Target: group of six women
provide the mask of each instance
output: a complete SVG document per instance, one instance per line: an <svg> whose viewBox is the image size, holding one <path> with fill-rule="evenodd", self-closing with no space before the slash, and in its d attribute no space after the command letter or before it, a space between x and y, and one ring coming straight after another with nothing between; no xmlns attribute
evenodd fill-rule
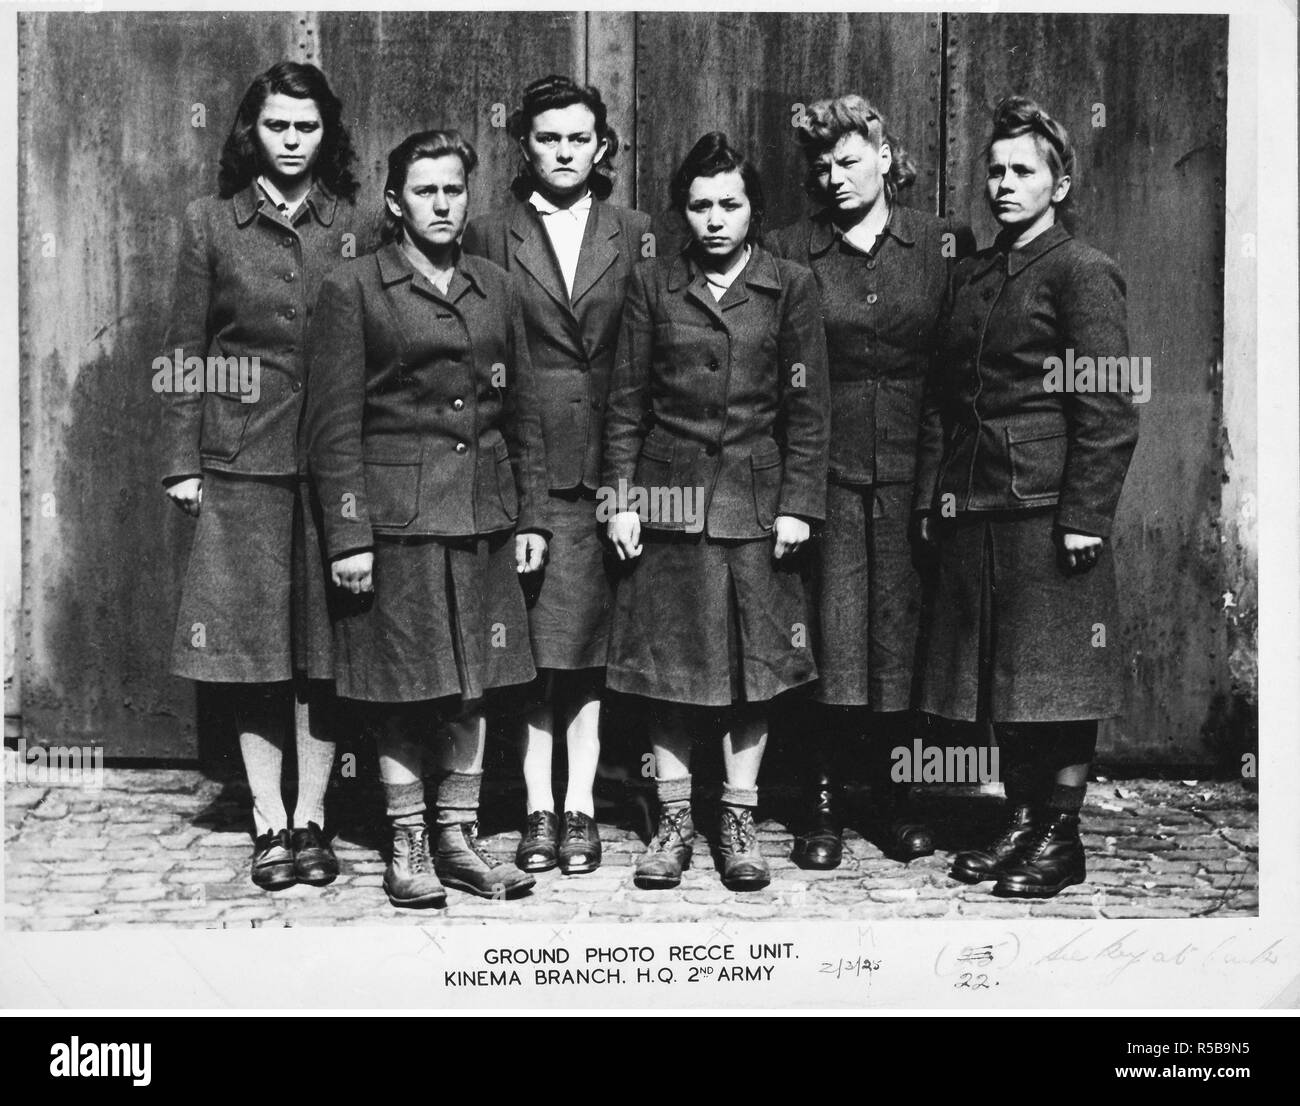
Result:
<svg viewBox="0 0 1300 1106"><path fill-rule="evenodd" d="M703 732L721 736L725 772L714 844L726 886L754 890L770 880L753 821L773 705L799 699L810 786L792 858L804 868L835 868L843 854L839 787L849 763L882 765L923 716L992 723L1002 754L1008 826L988 847L957 854L952 875L1015 896L1052 896L1086 875L1077 822L1099 719L1119 712L1118 652L1096 645L1095 625L1117 621L1108 535L1137 430L1127 396L1049 392L1042 386L1045 357L1127 355L1123 279L1110 259L1073 239L1062 224L1075 168L1065 129L1027 98L999 104L988 149L988 201L1002 233L978 253L969 230L900 203L916 171L876 109L856 94L814 103L797 131L818 213L765 235L763 187L754 165L717 131L696 142L672 180L670 201L690 232L682 253L658 257L648 216L608 203L617 140L598 90L555 75L531 83L508 125L522 159L505 206L468 219L475 150L454 130L416 132L389 153L382 245L356 260L354 157L337 98L314 66L282 62L257 78L245 96L221 158L220 195L189 206L169 351L260 358L260 396L169 394L163 407L167 495L198 520L173 649L176 674L223 685L233 701L257 828L251 878L262 888L328 883L338 872L323 813L342 698L357 702L376 743L392 843L384 890L397 906L442 905L447 886L489 897L527 892L539 871L592 872L602 861L593 797L605 690L645 701L660 818L634 878L641 887L676 887L693 854L691 744ZM511 686L522 751L527 817L513 864L479 845L477 821L489 703ZM909 812L903 787L876 795L884 850L903 860L933 852L930 830ZM609 489L631 487L695 511L599 510ZM291 698L298 797L290 815L280 786ZM556 736L567 745L568 781L558 809L551 787ZM425 794L425 753L438 765L436 795ZM917 565L926 555L937 564L930 589Z"/></svg>

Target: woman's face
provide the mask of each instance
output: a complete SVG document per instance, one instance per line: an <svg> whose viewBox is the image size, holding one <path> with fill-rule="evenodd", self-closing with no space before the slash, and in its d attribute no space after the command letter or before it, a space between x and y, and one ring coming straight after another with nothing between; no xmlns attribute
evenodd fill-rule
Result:
<svg viewBox="0 0 1300 1106"><path fill-rule="evenodd" d="M1054 205L1064 199L1070 187L1068 175L1054 181L1052 170L1034 135L1027 133L1016 137L998 140L990 146L987 163L987 197L992 214L1004 228L1026 230L1042 222L1054 221Z"/></svg>
<svg viewBox="0 0 1300 1106"><path fill-rule="evenodd" d="M523 151L543 191L560 198L582 195L595 164L605 155L607 143L597 137L595 114L581 103L543 111L534 117L529 133L520 141Z"/></svg>
<svg viewBox="0 0 1300 1106"><path fill-rule="evenodd" d="M441 250L449 247L456 242L465 226L468 206L468 187L463 163L457 155L449 154L433 158L422 158L409 165L401 195L388 191L385 198L390 211L402 220L405 231L415 244Z"/></svg>
<svg viewBox="0 0 1300 1106"><path fill-rule="evenodd" d="M279 93L272 93L266 98L258 117L255 132L261 150L263 171L274 180L293 182L312 172L323 138L323 122L317 103L309 98L294 97Z"/></svg>
<svg viewBox="0 0 1300 1106"><path fill-rule="evenodd" d="M688 193L685 215L695 243L704 254L725 268L738 259L749 233L752 212L741 173L735 170L707 177L702 176L692 179Z"/></svg>
<svg viewBox="0 0 1300 1106"><path fill-rule="evenodd" d="M886 177L892 165L892 153L887 143L883 142L878 150L860 133L852 132L841 137L832 149L822 152L812 163L813 176L827 203L838 213L845 215L860 215L872 209L884 194Z"/></svg>

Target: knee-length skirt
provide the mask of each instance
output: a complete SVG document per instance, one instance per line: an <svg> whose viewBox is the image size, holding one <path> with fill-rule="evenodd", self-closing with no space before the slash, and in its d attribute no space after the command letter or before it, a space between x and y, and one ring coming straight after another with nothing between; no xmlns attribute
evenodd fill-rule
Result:
<svg viewBox="0 0 1300 1106"><path fill-rule="evenodd" d="M337 693L346 698L379 702L410 702L456 696L470 702L493 688L526 683L535 677L523 596L517 581L513 530L459 538L425 537L395 538L376 536L372 592L359 595L343 592L339 598L334 637L334 666Z"/></svg>
<svg viewBox="0 0 1300 1106"><path fill-rule="evenodd" d="M578 670L605 666L614 594L615 559L602 535L602 526L597 520L595 494L580 488L572 492L552 492L548 499L547 518L551 530L546 563L541 572L519 576L524 591L535 663L539 669Z"/></svg>
<svg viewBox="0 0 1300 1106"><path fill-rule="evenodd" d="M606 683L612 690L668 701L705 706L726 706L739 701L761 702L816 679L805 586L807 574L806 550L778 561L772 557L773 540L719 541L705 536L642 530L642 554L628 565L618 585L611 631Z"/></svg>
<svg viewBox="0 0 1300 1106"><path fill-rule="evenodd" d="M814 547L813 593L816 618L814 649L820 679L812 694L817 701L835 706L862 706L878 712L904 711L914 705L922 581L914 565L909 537L912 485L907 483L849 486L833 483L828 486L827 515L820 541Z"/></svg>
<svg viewBox="0 0 1300 1106"><path fill-rule="evenodd" d="M1054 509L966 514L940 525L938 577L926 640L920 709L949 719L971 721L983 718L996 722L1067 721L1113 717L1121 712L1123 667L1113 552L1108 541L1091 569L1079 573L1063 567L1053 533Z"/></svg>
<svg viewBox="0 0 1300 1106"><path fill-rule="evenodd" d="M182 591L172 649L172 673L200 681L253 683L285 681L298 673L325 680L332 675L330 618L327 575L320 536L319 511L307 480L296 477L249 477L209 471L204 473L201 505Z"/></svg>

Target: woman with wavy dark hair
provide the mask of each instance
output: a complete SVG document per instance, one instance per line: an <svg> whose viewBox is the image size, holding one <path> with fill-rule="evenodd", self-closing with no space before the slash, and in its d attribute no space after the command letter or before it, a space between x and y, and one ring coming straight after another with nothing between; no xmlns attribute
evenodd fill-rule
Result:
<svg viewBox="0 0 1300 1106"><path fill-rule="evenodd" d="M383 884L392 904L407 908L444 904L444 885L486 897L513 897L533 887L534 877L484 850L476 835L486 733L485 702L490 690L534 680L526 613L516 574L540 570L546 548L545 460L522 314L514 285L500 268L461 249L476 151L456 130L413 133L390 153L384 195L389 229L383 247L325 282L311 334L312 381L306 437L313 475L320 492L332 579L345 591L334 629L337 692L361 703L376 744L393 845ZM443 770L436 789L436 839L430 843L422 762L427 749Z"/></svg>
<svg viewBox="0 0 1300 1106"><path fill-rule="evenodd" d="M914 668L918 644L922 586L912 552L912 505L924 386L935 353L950 267L957 254L973 248L970 230L901 203L917 174L910 158L875 106L858 94L812 103L795 133L808 163L807 189L819 206L817 212L768 236L770 250L812 268L819 288L828 347L831 397L831 435L826 523L814 559L814 604L817 617L813 640L820 678L812 694L818 706L812 739L800 745L807 750L808 798L804 821L797 834L793 859L806 869L836 868L842 859L843 810L837 792L845 773L864 761L872 789L871 834L887 854L906 861L933 852L932 834L907 806L908 784L890 780L891 749L912 744L915 716Z"/></svg>
<svg viewBox="0 0 1300 1106"><path fill-rule="evenodd" d="M805 267L773 257L758 242L764 206L761 184L753 165L718 132L701 137L672 179L672 203L690 228L691 243L680 256L648 260L634 271L628 294L605 428L604 485L634 494L608 522L608 536L628 570L618 585L607 672L611 689L643 698L653 745L660 824L634 875L642 888L674 888L691 859L695 837L691 808L691 747L697 734L722 735L724 778L717 845L725 886L739 890L761 889L771 877L754 828L759 776L774 698L817 677L807 631L802 548L824 511L828 422L825 338L814 279Z"/></svg>
<svg viewBox="0 0 1300 1106"><path fill-rule="evenodd" d="M523 160L510 203L470 222L463 240L465 250L485 257L510 272L522 303L531 356L536 371L548 469L548 518L553 533L542 572L523 577L531 637L540 676L532 690L521 743L527 819L517 850L517 863L528 872L558 868L570 876L594 870L601 863L601 844L594 816L594 784L600 751L599 720L613 591L612 559L595 517L604 411L627 284L650 227L649 217L607 202L611 184L606 172L618 145L598 90L561 76L547 76L530 84L509 123ZM552 752L556 730L563 730L567 751L568 776L559 817L552 789Z"/></svg>
<svg viewBox="0 0 1300 1106"><path fill-rule="evenodd" d="M1032 100L1017 95L998 104L987 149L986 200L1001 229L994 244L958 264L941 352L942 375L928 408L929 433L918 482L919 500L928 512L922 528L939 545L938 583L924 669L921 709L947 719L992 722L1009 813L1005 830L986 847L958 854L951 875L965 882L995 881L995 895L1047 898L1087 877L1078 821L1100 720L1122 709L1122 661L1115 637L1119 624L1115 571L1108 539L1139 429L1131 379L1104 369L1128 359L1124 278L1113 260L1071 236L1060 220L1077 182L1074 151L1065 128ZM1053 379L1066 362L1096 370L1080 387Z"/></svg>
<svg viewBox="0 0 1300 1106"><path fill-rule="evenodd" d="M357 188L349 169L353 155L338 100L316 67L283 61L257 77L244 97L222 154L219 196L195 200L186 212L174 310L158 370L168 368L186 389L158 387L163 393L164 485L173 504L198 519L172 648L173 673L222 686L232 703L252 797L256 837L250 877L263 889L331 882L339 870L326 831L324 798L335 754L330 631L316 505L309 490L297 442L304 399L306 330L323 277L357 249L350 201ZM283 751L291 702L296 704L297 803L290 817L282 793ZM204 382L203 390L187 390L191 380Z"/></svg>

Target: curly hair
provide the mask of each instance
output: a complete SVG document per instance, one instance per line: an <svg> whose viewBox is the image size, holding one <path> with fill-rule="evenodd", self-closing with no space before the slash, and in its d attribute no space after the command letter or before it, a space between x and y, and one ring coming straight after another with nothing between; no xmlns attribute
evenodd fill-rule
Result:
<svg viewBox="0 0 1300 1106"><path fill-rule="evenodd" d="M222 149L218 185L221 197L229 198L249 185L263 169L261 146L255 134L258 119L267 99L274 94L312 100L320 111L323 127L323 136L313 171L316 180L335 196L354 203L359 185L350 168L356 157L348 132L341 120L343 104L333 93L322 71L311 64L283 61L274 65L254 79L240 102L233 125Z"/></svg>
<svg viewBox="0 0 1300 1106"><path fill-rule="evenodd" d="M992 132L985 150L986 159L995 142L1028 134L1033 136L1037 147L1047 163L1056 182L1067 176L1071 178L1072 185L1077 183L1075 150L1065 127L1041 108L1033 98L1014 94L1003 99L994 108ZM1058 211L1064 214L1071 209L1071 200L1076 188L1071 187L1065 198L1055 205Z"/></svg>
<svg viewBox="0 0 1300 1106"><path fill-rule="evenodd" d="M618 147L618 135L608 121L608 110L597 87L580 85L568 77L550 74L529 84L524 92L522 105L511 113L507 121L507 133L519 143L527 137L537 116L547 111L579 104L589 109L594 115L596 140L606 142L606 149L601 161L594 166L588 181L588 187L597 199L606 199L612 192L613 182L610 174ZM536 177L531 165L521 149L520 165L509 188L520 201L526 200L536 188Z"/></svg>
<svg viewBox="0 0 1300 1106"><path fill-rule="evenodd" d="M900 191L912 185L917 175L917 170L909 154L898 139L888 131L886 120L870 101L858 94L847 95L816 101L804 111L802 124L796 128L796 137L802 147L809 170L804 186L811 195L820 196L822 192L814 166L820 156L833 148L846 135L857 133L877 151L884 143L890 147L891 165L885 177L885 195L891 203Z"/></svg>
<svg viewBox="0 0 1300 1106"><path fill-rule="evenodd" d="M384 186L385 194L392 193L400 196L405 186L410 167L420 159L457 156L463 165L466 182L478 163L476 149L455 129L417 132L410 135L389 153L387 160L387 174ZM388 242L399 240L404 232L402 220L385 205L384 210L385 222L381 232L381 241Z"/></svg>
<svg viewBox="0 0 1300 1106"><path fill-rule="evenodd" d="M747 242L760 243L765 212L765 199L759 174L755 166L738 150L730 144L725 132L715 131L702 136L688 154L673 176L670 187L670 197L672 208L681 215L685 215L691 184L696 177L710 177L733 171L741 175L751 210L751 219Z"/></svg>

